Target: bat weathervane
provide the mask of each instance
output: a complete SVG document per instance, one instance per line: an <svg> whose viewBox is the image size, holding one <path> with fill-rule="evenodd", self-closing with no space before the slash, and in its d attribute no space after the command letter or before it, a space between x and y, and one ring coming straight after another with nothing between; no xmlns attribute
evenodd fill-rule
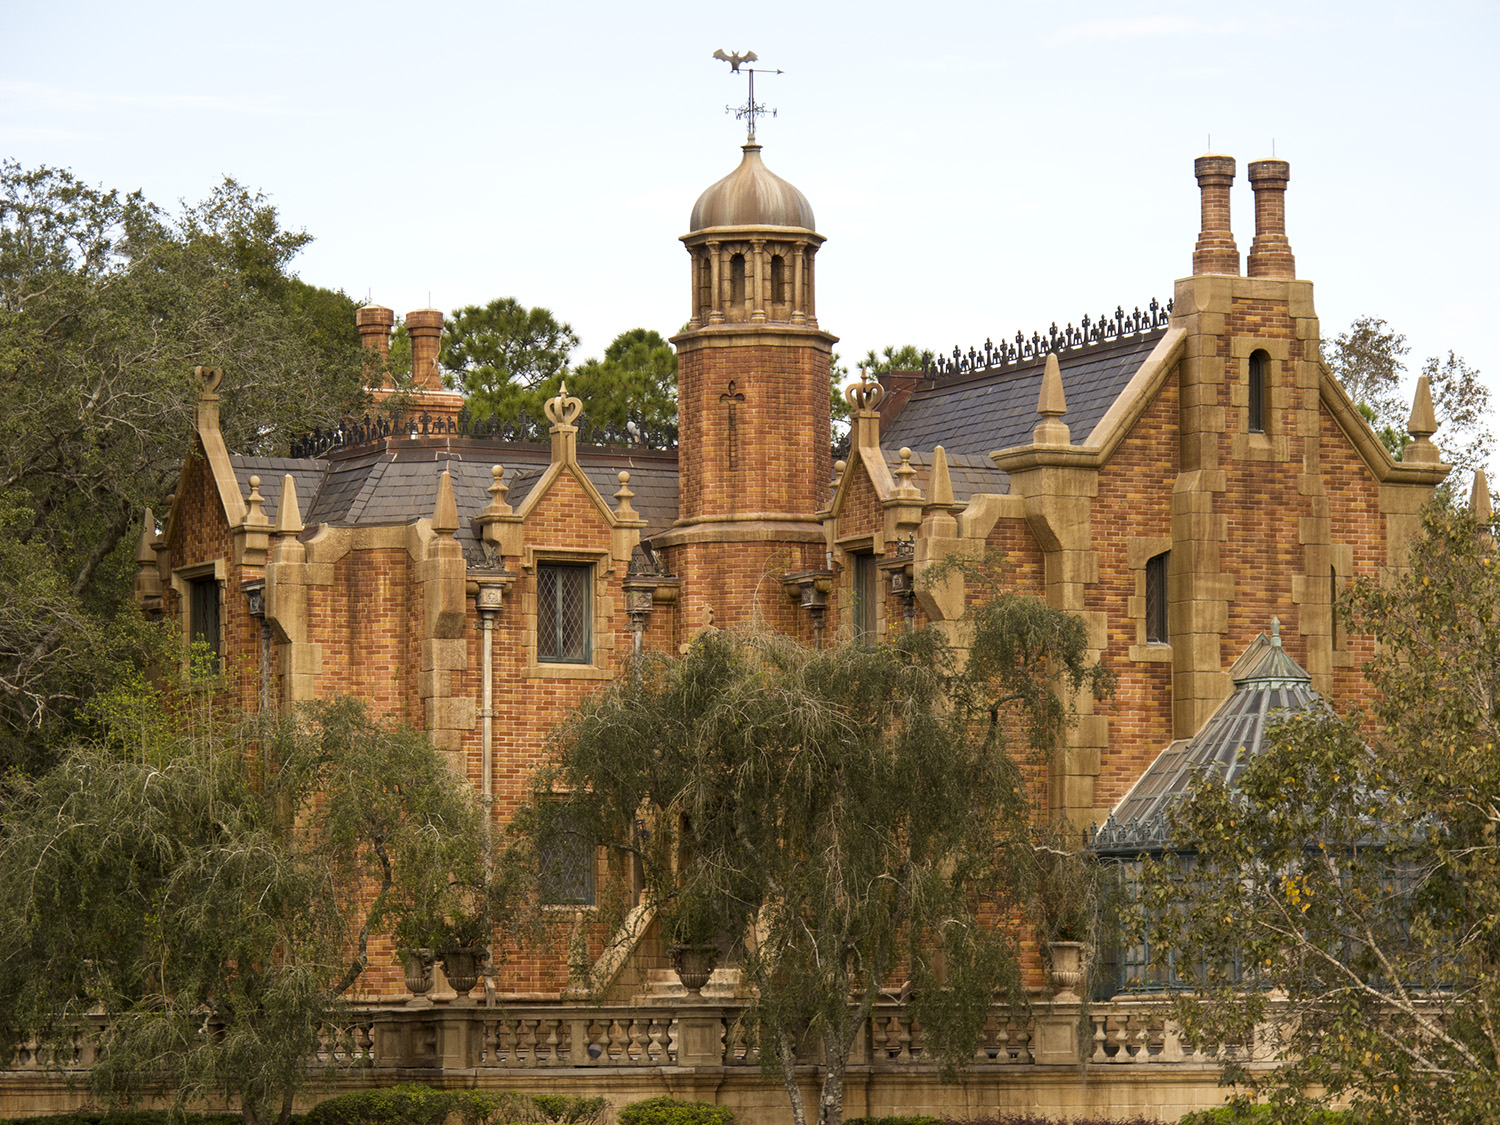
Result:
<svg viewBox="0 0 1500 1125"><path fill-rule="evenodd" d="M725 106L726 113L734 113L736 118L747 120L748 126L747 143L755 143L755 119L768 113L774 117L777 111L773 108L768 110L763 104L756 104L754 90L755 68L747 66L743 71L748 77L748 101L742 106ZM758 61L757 55L752 50L742 54L735 52L725 52L722 48L716 50L711 57L730 63L732 75L742 73L741 64ZM767 73L782 74L781 69L763 71Z"/></svg>

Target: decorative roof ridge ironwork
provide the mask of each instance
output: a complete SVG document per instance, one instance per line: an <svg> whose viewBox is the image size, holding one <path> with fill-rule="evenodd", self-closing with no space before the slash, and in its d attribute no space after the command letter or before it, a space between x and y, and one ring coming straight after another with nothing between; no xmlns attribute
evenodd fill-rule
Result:
<svg viewBox="0 0 1500 1125"><path fill-rule="evenodd" d="M1144 311L1138 306L1129 314L1119 305L1112 316L1106 312L1095 321L1085 314L1077 328L1070 322L1061 330L1053 321L1046 335L1034 331L1029 339L1019 330L1012 341L1003 341L997 345L987 338L983 349L971 347L966 354L956 345L951 356L936 356L923 367L923 376L930 380L946 379L964 375L997 372L1044 360L1047 354L1075 351L1143 336L1167 327L1174 302L1170 298L1163 304L1153 297Z"/></svg>
<svg viewBox="0 0 1500 1125"><path fill-rule="evenodd" d="M495 417L476 418L465 408L456 416L393 413L365 414L362 419L345 421L328 430L315 429L292 442L289 456L295 459L319 458L330 452L393 439L433 437L453 437L546 445L550 423L523 413L515 419L503 421ZM585 417L580 419L578 441L580 446L653 450L668 450L677 448L677 428L675 424L646 427L631 419L623 426L590 424Z"/></svg>

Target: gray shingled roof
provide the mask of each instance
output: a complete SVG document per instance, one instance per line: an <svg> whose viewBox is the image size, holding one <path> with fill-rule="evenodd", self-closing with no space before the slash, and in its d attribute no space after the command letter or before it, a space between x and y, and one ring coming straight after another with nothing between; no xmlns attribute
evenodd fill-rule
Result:
<svg viewBox="0 0 1500 1125"><path fill-rule="evenodd" d="M1156 759L1094 834L1093 849L1103 855L1135 855L1164 849L1168 843L1167 808L1204 780L1218 779L1232 787L1245 768L1246 761L1260 751L1268 725L1274 725L1277 713L1327 705L1312 688L1309 674L1281 648L1279 627L1274 622L1271 637L1260 633L1230 670L1236 688L1192 739L1173 741Z"/></svg>
<svg viewBox="0 0 1500 1125"><path fill-rule="evenodd" d="M954 501L962 503L979 493L1002 494L1008 492L1008 474L998 470L988 456L976 457L949 454L947 458ZM912 483L930 499L931 454L912 449L911 465L918 471ZM897 450L886 448L882 450L893 476L901 461Z"/></svg>
<svg viewBox="0 0 1500 1125"><path fill-rule="evenodd" d="M274 523L278 512L284 476L289 473L293 477L300 510L305 520L309 504L317 492L329 464L324 460L234 456L230 460L242 495L248 499L250 491L249 479L252 475L260 477L260 490L264 499L263 510L266 517Z"/></svg>
<svg viewBox="0 0 1500 1125"><path fill-rule="evenodd" d="M547 446L494 443L456 451L448 444L416 442L398 450L378 444L345 456L315 459L231 457L240 492L248 497L250 475L259 475L266 517L275 521L284 474L292 473L305 525L353 526L409 523L432 514L440 472L449 470L460 519L460 539L474 538L470 521L488 505L493 463L503 464L508 503L519 508L550 462ZM621 469L630 471L634 507L647 522L646 535L667 529L677 518L677 472L674 458L638 455L628 450L579 450L585 473L612 507Z"/></svg>
<svg viewBox="0 0 1500 1125"><path fill-rule="evenodd" d="M955 453L984 458L992 451L1029 443L1038 418L1035 410L1046 357L1034 362L998 371L962 375L919 386L882 434L882 444L894 448L905 446L926 451L941 443L951 458ZM1084 444L1101 418L1154 349L1164 329L1058 354L1068 409L1064 417L1073 445Z"/></svg>

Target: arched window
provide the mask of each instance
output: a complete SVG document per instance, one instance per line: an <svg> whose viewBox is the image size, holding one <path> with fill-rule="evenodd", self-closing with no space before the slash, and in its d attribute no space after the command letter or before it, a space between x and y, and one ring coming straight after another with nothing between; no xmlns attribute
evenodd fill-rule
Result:
<svg viewBox="0 0 1500 1125"><path fill-rule="evenodd" d="M746 262L743 254L736 254L731 257L730 267L731 289L731 304L742 307L746 297Z"/></svg>
<svg viewBox="0 0 1500 1125"><path fill-rule="evenodd" d="M1269 412L1267 408L1269 357L1265 350L1258 350L1249 357L1248 386L1248 431L1255 433L1264 433Z"/></svg>
<svg viewBox="0 0 1500 1125"><path fill-rule="evenodd" d="M790 300L788 275L783 257L779 255L773 255L771 259L770 273L771 287L771 298L773 303L785 303Z"/></svg>

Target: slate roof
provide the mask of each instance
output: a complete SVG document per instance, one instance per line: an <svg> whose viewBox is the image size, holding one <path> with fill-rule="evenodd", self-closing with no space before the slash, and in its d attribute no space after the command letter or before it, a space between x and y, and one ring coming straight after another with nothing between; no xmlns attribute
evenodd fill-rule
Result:
<svg viewBox="0 0 1500 1125"><path fill-rule="evenodd" d="M928 451L940 443L951 459L955 454L986 458L991 451L1029 443L1039 418L1035 411L1046 357L1022 365L943 378L919 385L882 434L882 445ZM1063 417L1074 445L1085 444L1095 427L1166 332L1161 329L1058 354L1068 410Z"/></svg>
<svg viewBox="0 0 1500 1125"><path fill-rule="evenodd" d="M1281 648L1278 624L1273 622L1272 635L1260 634L1230 669L1236 688L1193 739L1173 741L1151 765L1094 834L1093 849L1100 855L1130 855L1163 850L1167 844L1166 810L1202 780L1219 778L1232 788L1250 758L1260 751L1268 725L1274 725L1276 712L1328 706L1312 688L1310 675Z"/></svg>
<svg viewBox="0 0 1500 1125"><path fill-rule="evenodd" d="M1008 491L1008 474L998 470L988 456L977 457L948 454L947 459L954 500L961 503L966 502L977 493L1002 494ZM926 495L930 497L931 454L913 448L911 464L918 471L912 483ZM883 448L882 452L893 475L902 462L896 450Z"/></svg>
<svg viewBox="0 0 1500 1125"><path fill-rule="evenodd" d="M448 469L460 518L459 539L473 540L471 521L488 505L493 464L503 464L508 503L519 509L551 461L548 445L418 438L392 442L382 442L318 459L231 457L241 494L248 495L250 475L260 475L265 515L275 522L283 474L293 474L304 524L344 526L405 524L432 515L440 473ZM612 508L620 470L631 472L632 504L648 524L645 535L669 528L677 517L677 474L675 456L613 449L579 449L580 465Z"/></svg>

